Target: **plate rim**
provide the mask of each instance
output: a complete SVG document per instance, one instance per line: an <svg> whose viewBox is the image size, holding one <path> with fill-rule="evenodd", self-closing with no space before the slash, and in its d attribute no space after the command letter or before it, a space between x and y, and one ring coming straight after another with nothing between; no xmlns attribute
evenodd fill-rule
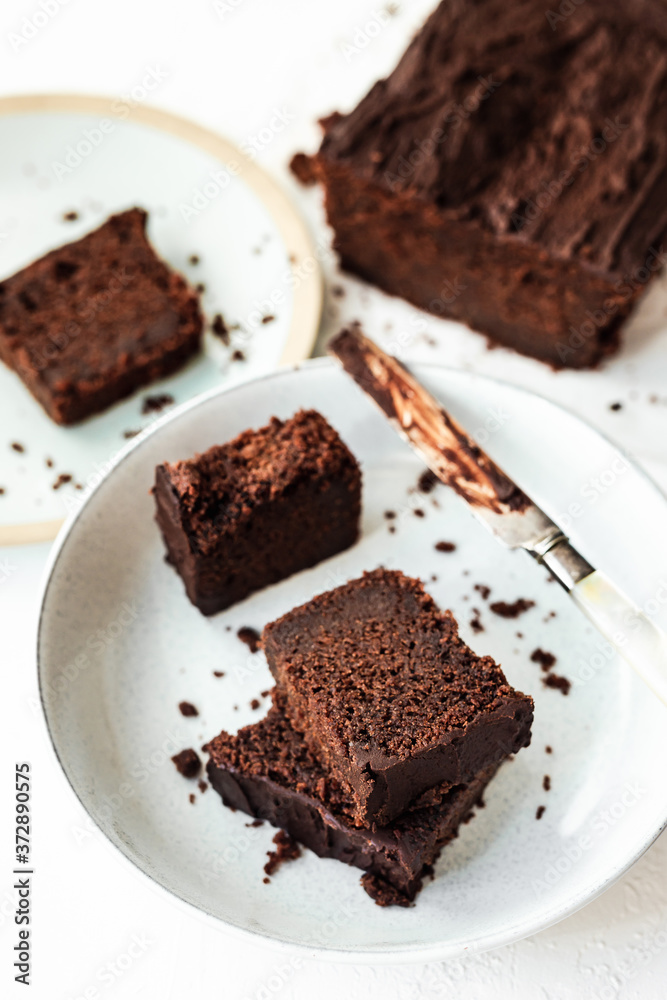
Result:
<svg viewBox="0 0 667 1000"><path fill-rule="evenodd" d="M315 264L308 280L300 282L293 288L293 307L289 329L279 362L280 367L308 359L316 342L321 322L324 298L324 277L316 243L301 215L279 182L232 142L223 136L191 119L147 103L140 103L124 118L113 110L119 99L106 96L71 92L41 93L0 96L0 118L14 115L48 113L99 114L117 121L135 123L154 128L188 142L215 157L223 163L233 160L239 164L238 176L242 178L264 205L280 233L294 267L302 266L308 260ZM67 519L41 521L22 521L0 526L0 546L28 544L53 540Z"/></svg>
<svg viewBox="0 0 667 1000"><path fill-rule="evenodd" d="M52 584L55 570L66 545L87 505L112 475L117 467L166 425L217 397L248 390L250 386L304 370L335 369L339 366L330 357L319 357L279 368L230 387L216 387L181 404L159 418L148 428L120 450L114 463L90 492L78 509L69 514L49 553L40 588L35 652L39 698L50 749L58 763L61 773L78 802L103 836L103 840L132 872L142 874L154 890L166 893L172 901L219 931L281 951L296 952L313 959L351 964L404 965L446 960L491 951L533 936L571 916L606 892L641 858L667 828L667 812L657 829L606 878L601 880L589 891L578 893L567 906L553 906L538 922L528 919L504 928L462 947L439 942L422 946L411 944L402 947L392 946L392 951L341 949L272 937L253 929L229 923L207 910L182 898L172 889L166 886L109 838L92 814L74 786L59 754L49 722L43 682L43 659L41 653L46 601ZM491 376L450 366L416 362L413 368L454 376L465 381L477 380L491 383L536 399L580 422L618 452L619 447L613 440L570 409L531 390ZM667 495L643 468L631 458L629 467L667 503Z"/></svg>

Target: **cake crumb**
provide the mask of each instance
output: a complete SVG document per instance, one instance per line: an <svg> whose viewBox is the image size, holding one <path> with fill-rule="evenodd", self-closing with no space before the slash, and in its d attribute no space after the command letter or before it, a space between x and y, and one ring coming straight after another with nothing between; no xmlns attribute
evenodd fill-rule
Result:
<svg viewBox="0 0 667 1000"><path fill-rule="evenodd" d="M187 748L172 756L171 758L180 774L187 778L193 778L198 774L201 769L201 760L195 750L191 748Z"/></svg>
<svg viewBox="0 0 667 1000"><path fill-rule="evenodd" d="M396 518L396 512L392 510L386 510L384 513L384 517L387 519L392 520Z"/></svg>
<svg viewBox="0 0 667 1000"><path fill-rule="evenodd" d="M543 789L548 792L551 788L551 780L549 775L544 775L543 782Z"/></svg>
<svg viewBox="0 0 667 1000"><path fill-rule="evenodd" d="M293 175L303 186L309 187L317 184L317 174L315 158L303 152L297 152L292 157L289 163L289 168Z"/></svg>
<svg viewBox="0 0 667 1000"><path fill-rule="evenodd" d="M250 702L250 707L252 710L256 710L260 708L261 707L261 703L259 699L255 698L253 698Z"/></svg>
<svg viewBox="0 0 667 1000"><path fill-rule="evenodd" d="M560 690L564 696L568 695L572 685L570 680L563 676L552 673L548 673L542 680L543 684L548 687Z"/></svg>
<svg viewBox="0 0 667 1000"><path fill-rule="evenodd" d="M45 460L46 467L50 469L54 467L54 463L52 459L48 456Z"/></svg>
<svg viewBox="0 0 667 1000"><path fill-rule="evenodd" d="M429 469L425 469L421 474L417 482L417 490L423 494L427 494L431 493L439 481L437 476Z"/></svg>
<svg viewBox="0 0 667 1000"><path fill-rule="evenodd" d="M227 347L230 343L230 332L221 314L217 313L213 318L211 329L214 335L220 339Z"/></svg>
<svg viewBox="0 0 667 1000"><path fill-rule="evenodd" d="M246 828L258 828L263 826L264 821L260 819L256 819L251 822L245 824Z"/></svg>
<svg viewBox="0 0 667 1000"><path fill-rule="evenodd" d="M265 325L275 321L276 317L272 314L267 314L267 315L262 316L261 323Z"/></svg>
<svg viewBox="0 0 667 1000"><path fill-rule="evenodd" d="M546 806L541 805L537 808L536 815L536 820L540 820L544 814L546 810Z"/></svg>
<svg viewBox="0 0 667 1000"><path fill-rule="evenodd" d="M421 508L416 508L413 510L414 516L421 518L425 518L425 511Z"/></svg>
<svg viewBox="0 0 667 1000"><path fill-rule="evenodd" d="M189 796L189 800L190 804L195 804L196 798L195 794L190 792Z"/></svg>
<svg viewBox="0 0 667 1000"><path fill-rule="evenodd" d="M491 592L491 588L484 584L475 584L473 589L477 591L480 595L483 600L487 600Z"/></svg>
<svg viewBox="0 0 667 1000"><path fill-rule="evenodd" d="M185 717L194 717L200 715L197 709L191 702L183 701L179 703L178 707L181 713Z"/></svg>
<svg viewBox="0 0 667 1000"><path fill-rule="evenodd" d="M469 623L471 628L477 633L481 632L485 630L483 625L480 619L480 612L478 608L473 608L473 617Z"/></svg>
<svg viewBox="0 0 667 1000"><path fill-rule="evenodd" d="M532 662L539 663L542 670L546 672L550 671L557 661L555 654L545 651L538 647L531 654L530 658Z"/></svg>
<svg viewBox="0 0 667 1000"><path fill-rule="evenodd" d="M143 416L154 412L160 412L165 408L174 404L175 401L173 396L167 393L162 393L145 397L143 401L141 412Z"/></svg>
<svg viewBox="0 0 667 1000"><path fill-rule="evenodd" d="M331 289L332 295L337 298L341 298L345 296L345 288L340 285L333 285Z"/></svg>
<svg viewBox="0 0 667 1000"><path fill-rule="evenodd" d="M73 477L70 473L61 473L57 478L52 485L52 489L55 491L59 490L61 486L68 483L72 481Z"/></svg>
<svg viewBox="0 0 667 1000"><path fill-rule="evenodd" d="M396 532L396 528L394 525L390 525L388 529L389 533L395 534L394 533Z"/></svg>
<svg viewBox="0 0 667 1000"><path fill-rule="evenodd" d="M79 215L77 211L73 210L70 210L63 213L62 217L63 221L72 222L70 221L75 221L79 219Z"/></svg>
<svg viewBox="0 0 667 1000"><path fill-rule="evenodd" d="M455 543L448 541L439 541L434 545L435 550L442 553L450 553L456 550L457 547Z"/></svg>
<svg viewBox="0 0 667 1000"><path fill-rule="evenodd" d="M243 351L238 349L233 352L231 357L232 361L245 361L246 357Z"/></svg>
<svg viewBox="0 0 667 1000"><path fill-rule="evenodd" d="M203 794L207 791L208 787L208 786L207 782L202 779L201 778L198 782L198 787L201 793Z"/></svg>
<svg viewBox="0 0 667 1000"><path fill-rule="evenodd" d="M205 284L200 282L195 285L195 289L198 293L203 294L206 290L206 286Z"/></svg>
<svg viewBox="0 0 667 1000"><path fill-rule="evenodd" d="M195 266L199 264L200 262L200 257L196 254L191 254L188 259L188 261L191 265Z"/></svg>
<svg viewBox="0 0 667 1000"><path fill-rule="evenodd" d="M552 748L550 745L546 745L545 748L545 752L548 754L552 754L553 752Z"/></svg>
<svg viewBox="0 0 667 1000"><path fill-rule="evenodd" d="M215 670L214 669L213 674L216 678L221 678L225 676L225 672L223 671L219 671Z"/></svg>
<svg viewBox="0 0 667 1000"><path fill-rule="evenodd" d="M279 830L273 838L273 842L276 846L276 850L268 852L268 860L264 867L264 871L267 876L273 875L278 868L285 862L298 858L301 854L301 849L298 843L288 834L284 830Z"/></svg>
<svg viewBox="0 0 667 1000"><path fill-rule="evenodd" d="M612 411L617 412L621 410L622 408L622 403L620 402L615 402L611 404L610 403L609 409Z"/></svg>
<svg viewBox="0 0 667 1000"><path fill-rule="evenodd" d="M520 598L511 603L503 601L498 601L491 604L490 608L492 612L501 617L511 619L515 619L535 605L534 601L524 598Z"/></svg>
<svg viewBox="0 0 667 1000"><path fill-rule="evenodd" d="M11 447L15 452L23 454L26 450L24 445L16 441L11 443Z"/></svg>
<svg viewBox="0 0 667 1000"><path fill-rule="evenodd" d="M246 626L241 628L237 631L237 638L247 646L253 654L257 652L260 647L260 642L261 638L259 632L254 628Z"/></svg>

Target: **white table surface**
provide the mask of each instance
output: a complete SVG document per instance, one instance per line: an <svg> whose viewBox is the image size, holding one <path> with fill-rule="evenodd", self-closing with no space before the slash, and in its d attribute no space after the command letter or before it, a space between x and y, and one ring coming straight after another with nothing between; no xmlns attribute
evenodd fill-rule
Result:
<svg viewBox="0 0 667 1000"><path fill-rule="evenodd" d="M13 761L31 760L34 774L34 956L32 997L53 1000L69 998L247 1000L279 996L282 1000L453 997L464 1000L498 997L552 1000L664 1000L667 991L667 895L667 838L662 837L620 882L578 914L529 940L459 962L381 968L304 961L230 937L189 913L121 861L84 815L53 758L39 707L34 664L34 643L39 585L49 546L0 550L1 702L5 721L0 730L3 767L0 841L7 855L0 869L0 995L27 995L12 982L14 931L9 848ZM326 241L319 192L300 189L285 171L291 152L317 146L317 116L353 105L376 78L391 69L410 35L433 5L432 0L406 0L392 13L371 0L223 0L186 3L175 0L42 0L49 17L24 44L15 38L42 8L38 0L4 0L0 12L0 95L36 92L88 92L126 98L148 73L164 78L149 96L153 104L192 118L237 142L251 144L279 110L288 123L261 145L257 160L279 178L301 208L317 237ZM346 319L361 318L370 333L403 348L405 358L425 358L494 375L531 388L573 409L618 442L667 490L667 282L654 287L632 325L637 332L619 356L598 372L555 374L545 367L502 350L488 351L484 339L460 327L450 328L337 273L333 259L324 258L328 280L347 289L342 298L329 295L320 343Z"/></svg>

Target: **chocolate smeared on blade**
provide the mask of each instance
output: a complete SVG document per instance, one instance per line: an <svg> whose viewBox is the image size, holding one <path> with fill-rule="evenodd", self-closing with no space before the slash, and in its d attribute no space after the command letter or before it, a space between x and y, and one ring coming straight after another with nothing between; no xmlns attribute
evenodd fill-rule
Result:
<svg viewBox="0 0 667 1000"><path fill-rule="evenodd" d="M520 513L533 505L531 501L495 464L463 429L396 359L384 352L363 334L358 324L353 324L333 338L327 349L341 361L346 372L372 397L399 432L417 447L433 472L472 505L501 514L512 512Z"/></svg>

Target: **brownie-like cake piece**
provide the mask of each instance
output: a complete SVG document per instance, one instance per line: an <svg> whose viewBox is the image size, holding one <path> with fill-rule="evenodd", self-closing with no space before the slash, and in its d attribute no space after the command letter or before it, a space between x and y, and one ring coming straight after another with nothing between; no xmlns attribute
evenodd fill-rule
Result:
<svg viewBox="0 0 667 1000"><path fill-rule="evenodd" d="M104 409L139 388L178 369L199 347L203 322L197 294L155 254L145 234L147 213L136 208L110 217L101 227L83 238L51 252L0 284L0 358L16 372L53 420L60 424L72 424Z"/></svg>
<svg viewBox="0 0 667 1000"><path fill-rule="evenodd" d="M325 187L327 215L344 268L434 314L464 322L502 344L557 366L592 366L618 347L620 324L662 263L662 244L667 233L667 145L662 140L667 104L667 4L662 0L589 0L565 12L550 0L443 0L412 42L393 74L377 83L351 113L322 119L325 134L314 166Z"/></svg>
<svg viewBox="0 0 667 1000"><path fill-rule="evenodd" d="M228 807L238 809L281 828L321 857L331 857L365 870L362 885L380 905L396 904L407 905L420 889L423 878L437 858L443 845L456 836L459 825L467 819L497 767L493 766L476 776L469 785L451 789L443 795L437 805L411 811L387 827L373 831L355 827L345 797L337 783L329 776L288 721L279 696L265 719L242 729L235 736L223 732L205 747L210 755L207 771L211 785L219 792Z"/></svg>
<svg viewBox="0 0 667 1000"><path fill-rule="evenodd" d="M441 612L419 582L398 572L379 569L321 595L265 627L262 644L291 721L354 804L353 819L359 826L384 825L402 813L415 799L436 786L465 784L485 769L529 743L533 713L532 699L510 687L501 668L489 656L479 657L460 639L456 622L450 612Z"/></svg>
<svg viewBox="0 0 667 1000"><path fill-rule="evenodd" d="M247 430L227 444L216 446L190 460L157 466L154 490L158 521L171 561L183 579L189 599L206 615L213 614L248 596L252 592L312 566L352 545L358 538L361 498L361 473L355 458L321 413L302 410L285 422L276 418L259 430Z"/></svg>

